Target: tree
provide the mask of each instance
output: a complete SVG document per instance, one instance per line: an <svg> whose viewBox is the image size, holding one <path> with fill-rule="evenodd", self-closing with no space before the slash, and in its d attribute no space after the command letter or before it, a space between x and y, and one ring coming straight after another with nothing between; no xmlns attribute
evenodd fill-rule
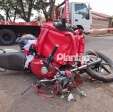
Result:
<svg viewBox="0 0 113 112"><path fill-rule="evenodd" d="M46 20L51 19L52 19L53 12L55 4L55 1L57 0L37 0L35 5L34 6L35 10L40 11L38 10L42 10L44 15L45 15Z"/></svg>
<svg viewBox="0 0 113 112"><path fill-rule="evenodd" d="M21 18L28 22L29 22L32 15L32 11L34 6L36 2L36 0L17 0L18 3L17 14L20 15Z"/></svg>
<svg viewBox="0 0 113 112"><path fill-rule="evenodd" d="M5 16L6 20L10 20L10 22L12 17L14 21L16 18L16 16L18 16L28 22L29 22L32 15L32 10L34 6L35 0L0 0L0 9L4 11L5 12Z"/></svg>
<svg viewBox="0 0 113 112"><path fill-rule="evenodd" d="M3 17L0 13L0 20L4 20L4 15Z"/></svg>
<svg viewBox="0 0 113 112"><path fill-rule="evenodd" d="M7 20L11 20L11 17L14 16L15 16L15 12L14 8L16 7L15 2L12 0L0 0L0 10L3 10L5 14L5 19Z"/></svg>
<svg viewBox="0 0 113 112"><path fill-rule="evenodd" d="M42 10L44 15L45 15L46 20L50 19L51 17L52 19L52 16L55 4L55 0L0 0L0 10L3 10L5 13L5 18L6 20L10 20L11 21L13 17L13 21L15 21L16 17L22 18L23 19L27 22L29 22L33 14L32 11L35 10L38 12L38 11Z"/></svg>

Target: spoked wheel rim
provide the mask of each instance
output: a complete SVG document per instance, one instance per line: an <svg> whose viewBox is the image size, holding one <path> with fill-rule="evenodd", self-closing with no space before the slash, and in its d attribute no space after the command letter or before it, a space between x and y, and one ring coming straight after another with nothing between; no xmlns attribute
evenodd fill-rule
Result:
<svg viewBox="0 0 113 112"><path fill-rule="evenodd" d="M90 68L94 70L94 71L98 73L102 73L103 75L107 75L113 73L113 70L112 72L110 64L101 58L101 61L95 65L91 66Z"/></svg>
<svg viewBox="0 0 113 112"><path fill-rule="evenodd" d="M111 66L108 64L110 63L108 63L103 60L102 59L102 63L101 61L98 68L97 67L97 72L104 73L106 74L104 75L107 75L113 73L112 69L111 71Z"/></svg>
<svg viewBox="0 0 113 112"><path fill-rule="evenodd" d="M103 54L99 52L95 52L95 55L94 53L90 51L91 52L86 53L89 55L94 55L101 59L101 61L95 65L88 67L86 71L90 76L96 79L101 81L108 82L113 81L113 61L109 58Z"/></svg>

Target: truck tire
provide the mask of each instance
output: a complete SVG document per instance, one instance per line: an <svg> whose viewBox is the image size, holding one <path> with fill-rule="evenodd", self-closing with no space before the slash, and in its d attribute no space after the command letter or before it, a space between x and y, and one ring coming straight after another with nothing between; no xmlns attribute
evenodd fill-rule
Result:
<svg viewBox="0 0 113 112"><path fill-rule="evenodd" d="M97 64L99 65L97 65L88 67L86 70L86 71L91 77L104 82L112 82L113 80L113 62L110 58L99 52L95 52L95 56L96 54L100 59L101 57L101 62ZM90 55L94 55L94 53L90 51L89 51L85 54ZM96 66L99 67L101 68L96 69ZM106 72L106 73L103 72L105 68Z"/></svg>
<svg viewBox="0 0 113 112"><path fill-rule="evenodd" d="M14 43L16 39L16 34L12 31L8 29L4 29L0 30L0 43L3 45L10 45Z"/></svg>

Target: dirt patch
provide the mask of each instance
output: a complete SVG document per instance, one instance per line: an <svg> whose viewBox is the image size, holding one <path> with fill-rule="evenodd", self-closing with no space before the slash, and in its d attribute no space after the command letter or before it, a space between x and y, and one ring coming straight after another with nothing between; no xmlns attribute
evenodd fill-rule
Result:
<svg viewBox="0 0 113 112"><path fill-rule="evenodd" d="M7 94L6 93L4 90L0 90L0 112L8 112L8 109L9 111L14 101L14 99L10 96Z"/></svg>
<svg viewBox="0 0 113 112"><path fill-rule="evenodd" d="M89 95L85 98L80 99L79 97L78 101L73 104L68 111L69 112L112 112L113 97L112 97L108 94L107 94L102 90L104 89L100 87L98 88L87 91L87 95Z"/></svg>

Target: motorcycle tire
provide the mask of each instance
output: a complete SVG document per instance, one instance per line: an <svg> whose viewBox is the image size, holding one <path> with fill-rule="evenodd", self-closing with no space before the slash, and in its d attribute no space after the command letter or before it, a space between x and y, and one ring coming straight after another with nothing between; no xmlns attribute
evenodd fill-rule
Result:
<svg viewBox="0 0 113 112"><path fill-rule="evenodd" d="M107 82L112 82L113 80L113 62L110 58L106 56L102 53L95 51L96 52L89 51L85 53L87 54L85 55L95 55L100 58L101 58L101 62L96 64L97 65L89 66L86 70L86 72L93 78L100 81ZM106 73L103 73L103 71L104 69ZM98 66L98 70L97 67L96 66Z"/></svg>

